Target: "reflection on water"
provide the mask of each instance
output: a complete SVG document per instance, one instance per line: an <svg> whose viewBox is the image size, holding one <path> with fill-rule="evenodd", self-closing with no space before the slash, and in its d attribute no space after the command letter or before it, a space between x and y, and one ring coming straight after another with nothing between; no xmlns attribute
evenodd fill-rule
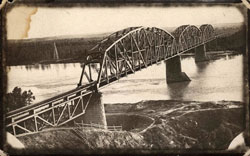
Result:
<svg viewBox="0 0 250 156"><path fill-rule="evenodd" d="M25 65L26 70L39 69L43 70L47 70L51 68L51 65L49 64L36 64L34 65Z"/></svg>
<svg viewBox="0 0 250 156"><path fill-rule="evenodd" d="M170 99L178 99L182 100L182 97L183 99L185 93L187 92L186 89L187 89L189 84L190 84L190 81L186 81L181 83L176 83L168 84L168 87L167 88L169 93ZM178 89L178 90L176 89L177 87Z"/></svg>
<svg viewBox="0 0 250 156"><path fill-rule="evenodd" d="M112 85L102 90L103 94L103 101L108 103L131 102L136 102L142 100L158 100L162 99L191 100L207 101L230 100L242 101L243 76L243 72L242 55L230 57L223 57L217 60L211 60L207 62L202 62L196 64L193 57L188 57L182 60L182 70L190 77L191 81L178 83L166 84L165 66L164 62L157 66L157 65L152 66L140 72L130 76L128 78L120 80L120 82Z"/></svg>
<svg viewBox="0 0 250 156"><path fill-rule="evenodd" d="M103 102L106 103L110 103L137 102L143 100L154 100L169 99L190 100L211 101L224 100L233 100L242 101L243 73L242 55L232 56L228 55L216 60L211 60L207 62L195 63L193 56L182 59L182 70L189 76L192 81L188 82L175 83L171 84L166 84L165 65L163 62L158 65L154 65L140 71L125 78L121 79L117 82L105 88L101 89ZM72 63L68 64L55 64L43 65L39 64L26 66L14 66L8 67L8 92L12 91L15 86L18 86L25 90L32 90L32 91L36 97L36 102L52 97L60 93L67 91L76 87L80 77L81 71L81 67L79 63Z"/></svg>
<svg viewBox="0 0 250 156"><path fill-rule="evenodd" d="M212 62L201 62L196 64L197 68L195 69L197 69L197 73L199 74L203 74L201 73L205 72L205 69L209 64L210 63Z"/></svg>
<svg viewBox="0 0 250 156"><path fill-rule="evenodd" d="M8 68L8 92L12 91L12 89L16 86L18 86L25 90L29 89L33 92L36 97L36 101L40 101L58 94L67 91L76 87L81 73L81 69L80 64L75 64L71 63L73 64L60 64L42 65L36 64L38 65L22 66L12 66Z"/></svg>

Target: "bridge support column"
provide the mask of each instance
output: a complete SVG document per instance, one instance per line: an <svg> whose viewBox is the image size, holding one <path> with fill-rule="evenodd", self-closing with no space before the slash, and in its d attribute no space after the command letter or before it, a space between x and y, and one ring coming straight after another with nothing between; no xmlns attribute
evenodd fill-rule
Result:
<svg viewBox="0 0 250 156"><path fill-rule="evenodd" d="M189 78L186 74L187 73L182 72L181 67L181 63L180 56L176 56L176 57L170 59L166 61L166 71L167 83L181 82L184 81L192 81Z"/></svg>
<svg viewBox="0 0 250 156"><path fill-rule="evenodd" d="M104 105L101 100L101 93L95 92L94 92L87 107L86 110L86 111L82 118L82 122L86 124L94 124L103 125L104 129L107 129L107 125L106 116L105 112Z"/></svg>
<svg viewBox="0 0 250 156"><path fill-rule="evenodd" d="M201 62L209 60L208 59L208 57L206 55L206 45L204 44L195 48L195 62Z"/></svg>

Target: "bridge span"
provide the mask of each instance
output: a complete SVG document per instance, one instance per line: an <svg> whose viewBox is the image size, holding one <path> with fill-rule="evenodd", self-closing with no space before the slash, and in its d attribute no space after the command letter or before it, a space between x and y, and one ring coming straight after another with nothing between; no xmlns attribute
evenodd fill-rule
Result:
<svg viewBox="0 0 250 156"><path fill-rule="evenodd" d="M106 37L90 50L82 64L82 71L79 82L76 88L67 92L40 102L35 104L20 108L7 113L6 116L6 129L15 136L19 136L38 132L50 127L58 127L66 124L77 118L82 118L83 122L101 124L107 126L103 104L98 104L92 101L98 99L94 93L99 89L115 82L121 78L164 60L166 63L166 71L167 83L186 81L190 81L187 75L182 71L181 66L180 55L191 50L195 51L195 62L207 61L206 52L206 44L217 38L213 26L208 23L199 27L192 25L183 25L179 27L172 33L162 29L154 27L132 27L118 31Z"/></svg>

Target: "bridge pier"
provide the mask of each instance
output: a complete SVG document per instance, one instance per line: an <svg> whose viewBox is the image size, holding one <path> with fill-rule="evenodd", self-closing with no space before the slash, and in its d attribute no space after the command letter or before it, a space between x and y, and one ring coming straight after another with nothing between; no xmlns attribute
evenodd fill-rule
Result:
<svg viewBox="0 0 250 156"><path fill-rule="evenodd" d="M206 45L204 44L201 45L195 48L195 62L201 62L209 60L208 59L207 55L206 54Z"/></svg>
<svg viewBox="0 0 250 156"><path fill-rule="evenodd" d="M166 60L166 75L167 83L181 82L184 81L191 81L188 76L187 76L185 72L182 72L181 67L181 63L180 56L175 56L177 57L174 57L168 60Z"/></svg>
<svg viewBox="0 0 250 156"><path fill-rule="evenodd" d="M101 100L101 93L95 92L93 92L88 106L87 107L85 114L81 117L83 123L88 124L94 124L103 125L104 129L107 129L107 124L105 110L104 105Z"/></svg>

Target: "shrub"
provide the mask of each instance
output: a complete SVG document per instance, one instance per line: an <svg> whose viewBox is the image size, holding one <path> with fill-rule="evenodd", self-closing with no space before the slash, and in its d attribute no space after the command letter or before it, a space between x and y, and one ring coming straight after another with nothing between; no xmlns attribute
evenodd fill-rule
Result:
<svg viewBox="0 0 250 156"><path fill-rule="evenodd" d="M7 93L6 98L6 108L7 112L23 107L28 105L32 104L33 100L35 100L35 96L33 94L31 90L25 91L22 92L22 89L18 87L15 87L11 93Z"/></svg>

